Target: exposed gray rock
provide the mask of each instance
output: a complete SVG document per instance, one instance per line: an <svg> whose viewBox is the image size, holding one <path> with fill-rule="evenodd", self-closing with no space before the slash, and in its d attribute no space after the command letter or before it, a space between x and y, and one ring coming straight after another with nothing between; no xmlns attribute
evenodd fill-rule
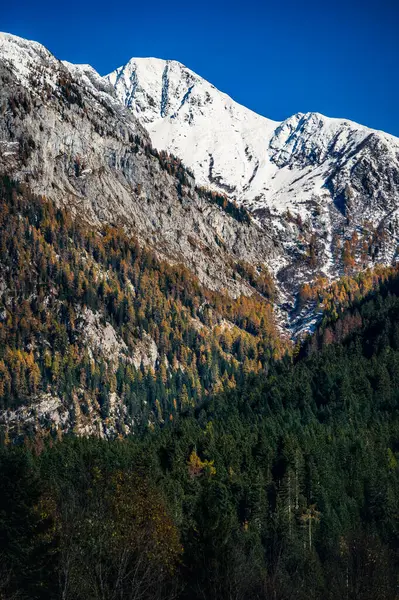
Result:
<svg viewBox="0 0 399 600"><path fill-rule="evenodd" d="M58 61L40 45L3 34L0 38L0 109L3 116L0 122L0 170L28 183L33 191L48 196L95 223L119 223L138 236L141 241L153 247L159 255L173 262L181 262L197 273L202 282L213 288L225 288L233 294L251 293L246 284L232 280L231 260L242 259L255 263L266 262L277 253L276 245L255 222L248 224L238 222L219 207L198 196L192 178L187 186L179 186L176 178L161 168L159 160L137 145L137 137L145 144L150 144L149 136L137 120L114 96L114 92L91 68L71 66Z"/></svg>

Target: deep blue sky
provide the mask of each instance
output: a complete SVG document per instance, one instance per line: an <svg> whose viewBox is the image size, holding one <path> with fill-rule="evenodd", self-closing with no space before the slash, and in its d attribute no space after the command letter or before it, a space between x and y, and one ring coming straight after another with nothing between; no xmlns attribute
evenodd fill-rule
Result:
<svg viewBox="0 0 399 600"><path fill-rule="evenodd" d="M133 56L153 56L179 60L241 103L270 118L281 120L296 112L317 111L329 116L344 117L399 136L399 0L324 0L303 2L290 0L230 0L188 0L184 1L144 0L126 2L61 0L18 0L4 3L0 15L0 29L42 42L60 59L91 64L102 74L106 74Z"/></svg>

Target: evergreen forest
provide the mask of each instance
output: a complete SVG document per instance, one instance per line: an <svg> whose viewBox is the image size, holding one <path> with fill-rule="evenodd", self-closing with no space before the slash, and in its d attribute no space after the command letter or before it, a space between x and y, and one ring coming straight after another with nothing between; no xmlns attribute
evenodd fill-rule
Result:
<svg viewBox="0 0 399 600"><path fill-rule="evenodd" d="M269 273L239 262L231 266L233 276L247 280L254 295L235 298L204 288L184 266L171 266L116 225L98 230L48 200L34 196L25 186L1 179L0 228L0 408L7 416L45 394L61 397L71 408L68 428L29 419L25 424L6 421L1 426L0 469L0 600L395 600L399 598L399 276L393 267L345 278L325 289L306 291L325 308L323 321L315 333L293 349L277 328L272 306L274 287ZM121 340L118 352L108 357L100 348L87 349L84 315L90 310L111 326ZM128 360L136 345L150 336L157 345L155 363L137 365ZM110 435L78 436L80 424L97 410L104 423L113 423ZM126 409L116 418L112 410L116 397Z"/></svg>

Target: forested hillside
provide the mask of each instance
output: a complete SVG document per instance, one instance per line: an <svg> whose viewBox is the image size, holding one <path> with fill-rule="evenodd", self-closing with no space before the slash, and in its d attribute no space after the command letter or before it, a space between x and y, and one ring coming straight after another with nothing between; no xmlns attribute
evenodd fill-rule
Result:
<svg viewBox="0 0 399 600"><path fill-rule="evenodd" d="M42 428L57 436L66 431L112 436L123 435L152 423L170 420L179 412L204 401L210 393L235 386L245 373L261 371L273 359L280 357L288 346L277 329L270 299L274 293L273 284L267 272L238 261L233 267L238 277L247 279L254 292L253 296L233 297L204 288L186 267L159 260L154 252L140 245L119 226L96 227L65 209L58 208L49 200L34 196L26 186L15 184L5 177L0 183L0 266L0 410L11 437ZM30 404L37 409L34 418L26 418Z"/></svg>
<svg viewBox="0 0 399 600"><path fill-rule="evenodd" d="M23 446L4 446L1 455L0 535L2 552L1 593L3 598L138 598L304 600L314 599L393 600L398 597L399 548L399 414L399 281L393 278L321 331L315 341L305 346L299 358L270 363L261 374L248 374L239 386L214 394L195 409L190 406L172 421L125 440L106 441L65 437L62 441L27 438Z"/></svg>
<svg viewBox="0 0 399 600"><path fill-rule="evenodd" d="M348 121L301 112L277 124L239 105L179 63L154 59L133 60L106 79L89 66L61 62L40 44L0 32L0 600L399 600L399 139Z"/></svg>

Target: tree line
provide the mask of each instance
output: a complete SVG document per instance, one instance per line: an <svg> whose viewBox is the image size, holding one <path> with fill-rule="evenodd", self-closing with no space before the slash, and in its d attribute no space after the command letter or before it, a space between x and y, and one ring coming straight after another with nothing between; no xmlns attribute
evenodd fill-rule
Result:
<svg viewBox="0 0 399 600"><path fill-rule="evenodd" d="M270 362L262 374L248 373L237 386L212 394L194 408L188 408L171 420L123 440L106 441L68 436L61 441L36 436L26 437L23 444L3 446L0 462L0 533L2 553L1 592L4 598L116 598L243 599L313 599L390 600L398 597L399 497L399 281L393 278L345 312L345 318L356 318L352 327L339 327L340 318L327 326L340 334L324 343L322 327L317 346L307 345L300 355Z"/></svg>

